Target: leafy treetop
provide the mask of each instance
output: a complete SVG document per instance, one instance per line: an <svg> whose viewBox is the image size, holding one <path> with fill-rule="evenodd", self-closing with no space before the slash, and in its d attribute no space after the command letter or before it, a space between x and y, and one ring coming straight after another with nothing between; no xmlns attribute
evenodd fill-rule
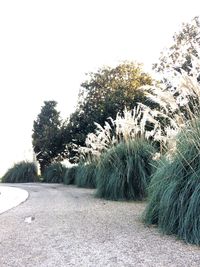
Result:
<svg viewBox="0 0 200 267"><path fill-rule="evenodd" d="M104 122L110 117L115 118L117 113L123 111L125 107L132 109L139 102L145 103L146 99L143 91L139 88L144 85L152 85L152 80L150 76L142 71L141 65L130 62L125 62L113 68L109 67L100 68L96 73L92 72L88 74L88 79L81 84L81 89L79 95L78 105L76 111L71 116L67 128L68 144L75 143L79 146L79 145L83 146L88 133L93 132L95 128L94 121L104 126Z"/></svg>
<svg viewBox="0 0 200 267"><path fill-rule="evenodd" d="M153 67L157 72L163 73L166 71L170 69L174 69L180 71L180 69L184 69L189 74L192 67L192 56L198 57L198 50L200 46L200 21L198 16L195 16L190 23L183 23L182 26L181 30L177 33L174 34L173 38L174 42L169 48L162 52L160 58L159 57L159 62L154 64Z"/></svg>

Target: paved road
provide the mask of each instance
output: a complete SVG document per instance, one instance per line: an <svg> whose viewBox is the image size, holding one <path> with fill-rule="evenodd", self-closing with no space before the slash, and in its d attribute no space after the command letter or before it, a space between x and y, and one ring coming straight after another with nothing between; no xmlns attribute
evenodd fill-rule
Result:
<svg viewBox="0 0 200 267"><path fill-rule="evenodd" d="M0 210L0 214L12 208L17 206L21 203L25 201L28 197L28 192L25 190L19 188L7 186L1 186L3 184L0 184Z"/></svg>
<svg viewBox="0 0 200 267"><path fill-rule="evenodd" d="M27 190L30 194L28 200L17 207L0 215L0 266L21 267L27 267L31 266L38 267L53 267L76 266L90 267L107 266L113 267L122 266L134 266L138 267L145 266L150 266L154 267L159 266L189 267L200 266L200 248L195 246L187 245L180 241L168 236L162 236L158 233L156 228L148 228L144 227L140 220L141 213L144 209L145 203L123 202L116 202L100 200L93 197L93 190L76 188L72 186L66 186L50 184L18 184L17 186Z"/></svg>

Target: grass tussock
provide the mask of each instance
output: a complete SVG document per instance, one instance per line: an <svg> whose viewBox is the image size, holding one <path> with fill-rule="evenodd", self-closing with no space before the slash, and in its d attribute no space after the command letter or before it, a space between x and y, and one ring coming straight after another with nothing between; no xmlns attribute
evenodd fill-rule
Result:
<svg viewBox="0 0 200 267"><path fill-rule="evenodd" d="M112 148L102 155L99 165L97 173L97 197L113 200L141 200L147 196L147 187L150 181L150 177L153 168L151 164L153 155L155 151L152 145L142 139L138 139L136 140L127 142L123 142Z"/></svg>
<svg viewBox="0 0 200 267"><path fill-rule="evenodd" d="M176 235L181 239L189 243L200 245L200 218L199 214L200 200L200 122L195 121L192 125L186 128L179 136L177 142L177 148L176 152L170 160L166 158L160 161L159 167L153 176L149 189L149 202L144 215L144 222L147 224L157 224L162 233Z"/></svg>
<svg viewBox="0 0 200 267"><path fill-rule="evenodd" d="M78 187L91 188L96 188L96 168L97 164L94 160L93 162L85 163L79 163L78 167L77 168L76 174L75 183Z"/></svg>
<svg viewBox="0 0 200 267"><path fill-rule="evenodd" d="M63 183L67 185L74 184L75 184L75 180L77 168L77 166L74 166L67 168L65 173Z"/></svg>
<svg viewBox="0 0 200 267"><path fill-rule="evenodd" d="M52 164L45 168L44 173L42 177L42 182L51 183L63 183L64 177L66 171L66 167L64 166L60 163L52 163Z"/></svg>
<svg viewBox="0 0 200 267"><path fill-rule="evenodd" d="M5 173L6 174L2 177L1 182L6 183L22 183L33 182L37 182L38 180L37 172L37 168L35 164L32 162L23 161L18 163L17 163Z"/></svg>

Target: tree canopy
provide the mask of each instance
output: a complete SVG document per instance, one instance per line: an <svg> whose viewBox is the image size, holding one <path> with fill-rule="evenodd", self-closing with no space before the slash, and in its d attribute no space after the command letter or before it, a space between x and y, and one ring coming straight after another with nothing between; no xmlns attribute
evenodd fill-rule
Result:
<svg viewBox="0 0 200 267"><path fill-rule="evenodd" d="M125 62L113 68L107 67L100 68L97 72L92 72L87 75L88 77L86 81L81 84L81 89L79 95L78 103L76 111L71 116L67 128L67 144L75 143L82 146L84 145L85 139L88 133L93 132L95 128L94 121L104 126L104 122L110 117L115 118L117 113L123 111L125 107L132 109L139 102L145 103L146 99L143 91L139 88L144 85L152 85L152 80L150 76L142 71L141 65L131 62ZM69 155L70 159L71 155Z"/></svg>
<svg viewBox="0 0 200 267"><path fill-rule="evenodd" d="M184 69L189 74L192 66L192 56L196 56L195 57L199 56L198 54L198 50L200 46L200 22L199 17L194 17L190 23L183 23L182 26L181 30L177 33L174 34L173 39L174 43L171 46L161 53L161 55L159 59L159 62L154 64L153 67L157 72L163 73L167 71L172 69L180 71L180 69Z"/></svg>
<svg viewBox="0 0 200 267"><path fill-rule="evenodd" d="M57 101L44 101L44 105L41 107L41 111L37 118L34 122L33 126L32 143L34 151L36 154L36 158L40 165L41 173L43 173L45 167L49 165L53 161L61 160L66 154L64 138L65 138L64 128L65 128L60 118L60 113L56 109Z"/></svg>

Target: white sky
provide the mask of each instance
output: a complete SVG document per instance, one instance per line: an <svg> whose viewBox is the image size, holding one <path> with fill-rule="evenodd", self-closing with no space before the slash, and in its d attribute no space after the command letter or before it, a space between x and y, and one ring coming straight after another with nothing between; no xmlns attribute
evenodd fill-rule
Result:
<svg viewBox="0 0 200 267"><path fill-rule="evenodd" d="M73 112L81 82L85 80L85 73L95 70L103 65L117 64L124 60L135 60L145 64L145 68L149 69L152 63L156 62L162 49L169 44L175 31L179 29L182 22L189 21L200 12L200 0L165 0L67 0L63 1L59 0L36 0L32 1L28 0L0 0L0 90L1 94L0 113L1 130L0 135L0 176L15 162L22 160L30 154L32 129L33 121L39 113L44 100L58 100L58 108L64 118Z"/></svg>

